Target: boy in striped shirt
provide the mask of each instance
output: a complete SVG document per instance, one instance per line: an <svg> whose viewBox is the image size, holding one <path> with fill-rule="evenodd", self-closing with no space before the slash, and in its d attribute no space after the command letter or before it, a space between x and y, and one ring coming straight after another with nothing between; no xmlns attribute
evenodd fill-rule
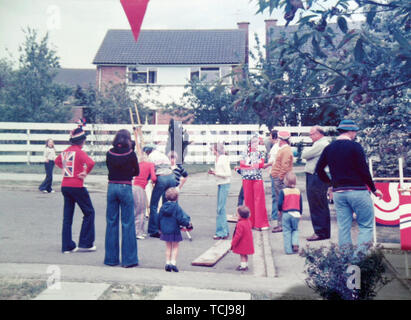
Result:
<svg viewBox="0 0 411 320"><path fill-rule="evenodd" d="M177 163L178 158L178 154L174 151L172 151L168 153L171 164L171 168L175 177L177 185L176 186L177 190L180 191L185 183L188 176L188 173L182 165L183 164Z"/></svg>

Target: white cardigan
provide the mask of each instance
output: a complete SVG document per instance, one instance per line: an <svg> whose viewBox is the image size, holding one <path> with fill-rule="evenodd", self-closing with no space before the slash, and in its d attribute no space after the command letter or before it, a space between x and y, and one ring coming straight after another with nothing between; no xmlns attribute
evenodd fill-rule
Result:
<svg viewBox="0 0 411 320"><path fill-rule="evenodd" d="M215 174L217 185L223 184L227 184L231 182L231 174L232 174L229 160L228 156L224 155L220 155L218 159L215 164Z"/></svg>

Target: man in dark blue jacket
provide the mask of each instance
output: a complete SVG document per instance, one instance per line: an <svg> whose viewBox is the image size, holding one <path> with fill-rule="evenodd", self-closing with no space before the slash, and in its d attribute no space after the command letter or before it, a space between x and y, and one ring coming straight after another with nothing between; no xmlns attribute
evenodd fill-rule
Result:
<svg viewBox="0 0 411 320"><path fill-rule="evenodd" d="M356 213L359 230L358 239L358 246L373 240L374 214L373 202L370 195L370 190L377 198L382 196L380 191L376 189L367 165L364 151L360 144L354 141L359 127L351 120L342 120L337 128L340 134L337 139L328 145L322 153L316 167L316 172L321 180L332 185L333 189L333 197L337 215L337 221L339 232L339 245L352 244L351 229L353 213ZM330 171L331 179L329 178L324 169L328 165Z"/></svg>

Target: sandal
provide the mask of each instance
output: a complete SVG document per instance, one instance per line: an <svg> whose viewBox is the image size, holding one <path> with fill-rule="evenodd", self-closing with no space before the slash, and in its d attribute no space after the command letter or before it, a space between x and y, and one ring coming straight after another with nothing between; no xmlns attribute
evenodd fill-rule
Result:
<svg viewBox="0 0 411 320"><path fill-rule="evenodd" d="M276 233L284 231L282 229L282 227L278 226L274 228L273 227L272 233Z"/></svg>

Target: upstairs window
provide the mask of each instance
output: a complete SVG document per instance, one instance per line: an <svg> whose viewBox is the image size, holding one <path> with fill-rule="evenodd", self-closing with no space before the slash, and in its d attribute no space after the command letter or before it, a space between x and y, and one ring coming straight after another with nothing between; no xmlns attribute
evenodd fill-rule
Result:
<svg viewBox="0 0 411 320"><path fill-rule="evenodd" d="M128 77L129 83L138 84L153 84L157 83L157 70L156 68L136 67L129 67L128 72Z"/></svg>
<svg viewBox="0 0 411 320"><path fill-rule="evenodd" d="M217 67L202 67L200 70L200 80L203 81L208 82L206 83L218 81L220 78L220 69Z"/></svg>
<svg viewBox="0 0 411 320"><path fill-rule="evenodd" d="M192 67L190 73L190 79L191 81L196 80L200 80L207 83L211 83L217 81L221 79L223 83L228 84L226 83L231 83L231 80L229 76L225 77L231 73L231 67Z"/></svg>

